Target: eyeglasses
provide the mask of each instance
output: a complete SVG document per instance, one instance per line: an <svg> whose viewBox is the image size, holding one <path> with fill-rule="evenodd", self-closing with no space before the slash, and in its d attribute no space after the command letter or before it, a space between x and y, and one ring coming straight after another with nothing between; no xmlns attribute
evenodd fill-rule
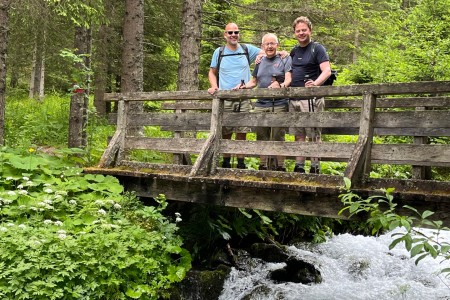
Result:
<svg viewBox="0 0 450 300"><path fill-rule="evenodd" d="M270 42L268 43L262 43L262 46L266 46L271 47L269 46L274 46L278 45L278 43Z"/></svg>
<svg viewBox="0 0 450 300"><path fill-rule="evenodd" d="M227 31L228 35L232 35L234 33L236 35L238 35L240 31Z"/></svg>

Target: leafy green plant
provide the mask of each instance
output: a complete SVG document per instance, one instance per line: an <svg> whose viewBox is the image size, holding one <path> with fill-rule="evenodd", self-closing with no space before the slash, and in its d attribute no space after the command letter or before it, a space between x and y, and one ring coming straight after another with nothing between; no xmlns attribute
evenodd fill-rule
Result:
<svg viewBox="0 0 450 300"><path fill-rule="evenodd" d="M124 194L123 188L115 177L82 173L81 169L75 166L72 160L73 150L67 150L54 156L38 153L33 149L23 151L1 148L0 155L0 294L2 299L155 299L168 296L167 291L173 282L181 281L190 267L191 258L188 252L181 247L183 240L176 234L177 226L161 214L168 204L163 196L157 197L158 205L154 207L143 206L133 194Z"/></svg>
<svg viewBox="0 0 450 300"><path fill-rule="evenodd" d="M370 233L375 234L388 230L392 231L397 228L404 229L400 232L396 232L391 235L396 237L390 245L389 249L393 248L398 244L402 242L404 243L406 250L410 252L411 257L416 257L415 263L417 264L426 257L439 258L446 260L450 259L450 243L440 240L440 234L443 230L448 231L450 229L443 226L443 222L429 219L435 212L427 210L421 213L411 206L406 205L402 207L408 209L414 213L413 216L405 216L399 215L395 212L397 205L392 194L394 188L382 189L383 195L379 195L371 196L365 199L351 191L351 182L348 178L344 178L345 185L344 187L345 193L338 195L345 207L339 211L341 215L344 211L348 211L350 217L363 213L368 214L367 223L372 229ZM450 277L450 268L444 268L440 271ZM421 229L425 227L434 229L430 234Z"/></svg>

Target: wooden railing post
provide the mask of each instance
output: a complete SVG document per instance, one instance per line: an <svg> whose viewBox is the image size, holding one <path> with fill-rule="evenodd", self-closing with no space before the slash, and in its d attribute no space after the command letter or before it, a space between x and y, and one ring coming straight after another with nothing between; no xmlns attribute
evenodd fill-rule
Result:
<svg viewBox="0 0 450 300"><path fill-rule="evenodd" d="M175 153L173 156L173 163L176 164L188 165L192 165L192 162L189 153ZM193 133L184 133L180 131L174 131L174 138L182 138L186 136L187 135L191 135L191 137L195 137L195 132ZM176 109L175 112L177 114L186 113L186 111L181 109Z"/></svg>
<svg viewBox="0 0 450 300"><path fill-rule="evenodd" d="M413 164L412 169L412 178L415 179L430 180L432 176L431 175L431 167L429 166L414 166ZM425 136L414 136L413 144L429 144L429 138ZM416 111L423 111L427 109L426 107L416 107Z"/></svg>
<svg viewBox="0 0 450 300"><path fill-rule="evenodd" d="M106 149L101 158L99 163L99 167L109 167L115 165L122 160L125 143L125 138L127 130L129 103L129 101L119 100L118 104L117 121L116 130L114 135L110 141Z"/></svg>
<svg viewBox="0 0 450 300"><path fill-rule="evenodd" d="M363 95L363 102L361 111L359 135L357 142L347 165L344 176L350 179L352 183L352 186L356 186L367 179L369 175L371 166L371 149L373 141L373 134L374 130L373 125L376 103L376 97L373 93L365 92Z"/></svg>
<svg viewBox="0 0 450 300"><path fill-rule="evenodd" d="M224 105L224 101L218 98L214 98L212 103L211 122L210 132L209 136L204 144L198 157L190 172L190 176L207 176L215 173L217 168L219 158L219 154L220 143L222 136L222 128Z"/></svg>

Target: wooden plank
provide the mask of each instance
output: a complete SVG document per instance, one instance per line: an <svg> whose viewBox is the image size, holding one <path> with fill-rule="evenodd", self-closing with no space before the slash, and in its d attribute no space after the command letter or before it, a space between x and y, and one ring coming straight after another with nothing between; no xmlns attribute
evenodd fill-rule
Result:
<svg viewBox="0 0 450 300"><path fill-rule="evenodd" d="M413 97L391 98L378 98L376 101L377 108L412 108L421 106L430 107L450 107L450 97L442 96L440 97ZM174 110L178 109L187 110L211 110L212 105L210 101L179 101L177 102L165 102L161 104L161 109L168 110ZM325 99L325 109L357 108L361 108L362 104L361 99Z"/></svg>
<svg viewBox="0 0 450 300"><path fill-rule="evenodd" d="M344 173L344 176L350 179L352 183L352 186L357 186L367 179L370 172L371 162L371 150L373 138L373 132L376 101L376 96L369 93L364 95L363 100L363 105L361 114L360 129L358 140Z"/></svg>
<svg viewBox="0 0 450 300"><path fill-rule="evenodd" d="M219 153L231 153L249 155L258 155L262 154L271 155L278 155L292 157L300 155L305 156L315 156L327 158L343 158L348 159L355 144L347 143L317 143L311 142L307 143L299 142L254 141L221 140ZM202 147L206 140L202 140L186 138L181 139L161 138L128 137L126 141L126 149L133 149L152 150L164 152L175 153L181 151L185 152L198 153L201 151Z"/></svg>
<svg viewBox="0 0 450 300"><path fill-rule="evenodd" d="M440 97L413 97L391 98L377 98L376 103L376 108L413 108L421 106L432 107L450 107L450 97L442 96ZM361 99L355 99L351 100L347 99L325 99L325 109L357 108L361 108L362 104Z"/></svg>
<svg viewBox="0 0 450 300"><path fill-rule="evenodd" d="M431 145L397 144L374 144L372 148L372 159L377 161L378 163L395 164L415 165L424 166L435 166L450 167L450 145Z"/></svg>
<svg viewBox="0 0 450 300"><path fill-rule="evenodd" d="M161 109L168 110L174 110L178 109L185 110L211 110L212 108L212 102L210 101L179 101L175 102L165 102L161 104Z"/></svg>
<svg viewBox="0 0 450 300"><path fill-rule="evenodd" d="M294 124L298 127L355 128L359 128L359 120L360 112L336 112L324 111L326 112L302 113L241 113L237 114L229 113L225 113L223 121L224 126L277 127L290 127ZM439 111L422 111L376 112L374 123L375 128L426 128L446 129L450 128L450 111ZM145 126L149 125L164 126L175 126L176 129L183 128L190 131L203 131L210 126L210 113L172 114L174 113L145 113L130 115L129 125L136 126Z"/></svg>
<svg viewBox="0 0 450 300"><path fill-rule="evenodd" d="M275 127L288 127L294 124L299 127L359 127L359 112L317 112L313 113L241 113L237 114L233 113L224 113L223 126L247 126L254 127L258 126ZM162 126L175 126L184 127L197 130L203 129L210 125L210 113L196 113L179 115L170 113L148 113L146 114L135 114L130 116L130 125L137 126L155 125Z"/></svg>

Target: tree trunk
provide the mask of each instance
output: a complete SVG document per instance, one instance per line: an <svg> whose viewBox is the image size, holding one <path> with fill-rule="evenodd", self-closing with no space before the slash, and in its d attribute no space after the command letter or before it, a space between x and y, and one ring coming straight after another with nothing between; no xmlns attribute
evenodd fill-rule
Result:
<svg viewBox="0 0 450 300"><path fill-rule="evenodd" d="M91 38L91 30L84 27L76 27L74 44L75 54L83 56L83 62L75 66L83 76L80 77L82 82L75 82L85 90L80 93L74 93L71 98L70 108L69 129L68 146L82 148L87 146L87 135L86 131L88 120L88 106L89 102L88 100L90 75L85 72L90 70Z"/></svg>
<svg viewBox="0 0 450 300"><path fill-rule="evenodd" d="M123 31L122 71L121 84L121 88L122 92L143 92L143 68L144 56L143 49L144 27L144 0L125 0L125 11ZM135 102L130 104L129 110L130 114L139 113L143 111L143 102ZM130 128L129 133L131 135L140 135L143 128L140 127L136 128Z"/></svg>
<svg viewBox="0 0 450 300"><path fill-rule="evenodd" d="M201 29L202 21L202 0L185 0L183 5L182 28L180 47L180 57L178 69L178 79L177 86L178 90L198 90L198 75L200 56Z"/></svg>
<svg viewBox="0 0 450 300"><path fill-rule="evenodd" d="M185 0L183 5L182 26L181 30L180 53L180 57L178 67L178 73L177 90L198 90L199 81L198 79L198 75L200 60L200 46L201 38L202 16L202 0ZM192 164L189 153L180 154L174 155L174 163L179 164ZM179 132L175 132L175 137L183 137L183 133ZM185 113L181 110L177 110L176 113ZM194 135L195 133L190 134Z"/></svg>
<svg viewBox="0 0 450 300"><path fill-rule="evenodd" d="M112 39L112 27L108 24L101 24L99 30L96 48L95 58L97 67L95 71L95 78L94 104L97 114L104 117L110 110L110 102L106 103L104 100L104 95L106 91L111 91L110 86L111 82L110 77L109 70L111 63L111 58L109 55L110 44ZM110 1L105 1L104 6L105 14L107 19L112 19L113 17L112 5Z"/></svg>
<svg viewBox="0 0 450 300"><path fill-rule="evenodd" d="M0 145L4 145L4 129L5 121L4 123L5 115L5 108L6 100L5 102L6 84L6 67L7 45L7 37L9 22L9 14L10 0L0 0Z"/></svg>
<svg viewBox="0 0 450 300"><path fill-rule="evenodd" d="M42 100L44 96L44 88L45 66L45 40L46 32L45 28L39 28L35 36L35 42L33 51L32 70L30 78L29 93L29 98L36 98Z"/></svg>

